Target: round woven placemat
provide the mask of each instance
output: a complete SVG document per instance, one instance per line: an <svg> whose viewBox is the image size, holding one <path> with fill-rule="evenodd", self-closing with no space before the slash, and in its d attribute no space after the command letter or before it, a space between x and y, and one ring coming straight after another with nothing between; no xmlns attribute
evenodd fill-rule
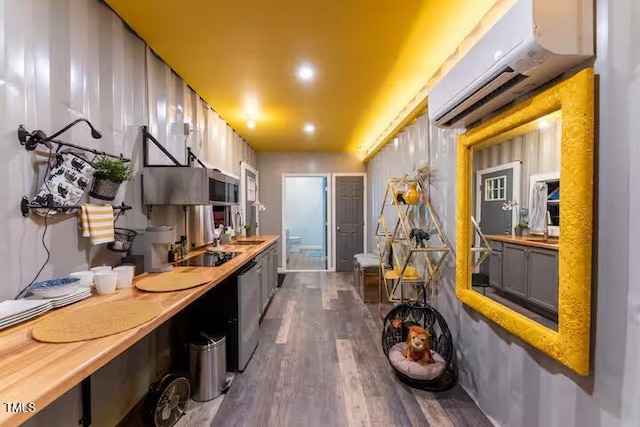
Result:
<svg viewBox="0 0 640 427"><path fill-rule="evenodd" d="M39 341L51 343L65 343L81 341L104 337L128 330L147 322L160 314L163 308L158 302L142 301L112 301L63 312L49 317L36 324L32 332L33 338Z"/></svg>
<svg viewBox="0 0 640 427"><path fill-rule="evenodd" d="M200 273L178 272L171 272L155 276L142 279L135 284L138 289L149 292L168 292L188 289L202 285L212 281L207 275Z"/></svg>

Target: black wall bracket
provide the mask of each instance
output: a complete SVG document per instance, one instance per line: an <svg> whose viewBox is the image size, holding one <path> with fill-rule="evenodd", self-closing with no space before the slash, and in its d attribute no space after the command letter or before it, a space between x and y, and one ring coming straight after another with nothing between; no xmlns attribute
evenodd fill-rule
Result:
<svg viewBox="0 0 640 427"><path fill-rule="evenodd" d="M34 203L30 202L28 198L24 196L21 200L20 207L23 216L27 217L32 209L44 209L68 211L71 210L80 210L82 206L76 205L58 205L53 203L53 197L52 193L47 195L47 200L45 204ZM112 209L124 212L124 211L132 209L133 207L126 205L123 201L121 205L114 205Z"/></svg>

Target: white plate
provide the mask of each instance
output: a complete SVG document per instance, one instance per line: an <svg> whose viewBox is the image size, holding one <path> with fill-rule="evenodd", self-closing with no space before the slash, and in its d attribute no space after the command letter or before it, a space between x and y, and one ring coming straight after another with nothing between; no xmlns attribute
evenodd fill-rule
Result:
<svg viewBox="0 0 640 427"><path fill-rule="evenodd" d="M50 301L55 304L57 302L66 300L74 298L80 295L80 294L91 293L91 290L86 288L78 287L72 291L72 293L52 298L43 297L43 296L33 293L23 299L31 300L44 301Z"/></svg>
<svg viewBox="0 0 640 427"><path fill-rule="evenodd" d="M70 299L58 300L53 302L53 308L57 308L65 306L85 299L90 297L93 294L90 292L87 293L79 294Z"/></svg>
<svg viewBox="0 0 640 427"><path fill-rule="evenodd" d="M15 325L26 321L36 317L47 312L51 310L52 306L46 306L46 308L42 310L37 312L33 312L26 314L20 316L6 321L0 322L0 329Z"/></svg>
<svg viewBox="0 0 640 427"><path fill-rule="evenodd" d="M77 282L72 284L56 286L40 288L32 288L28 290L35 295L42 296L40 297L45 298L52 299L67 296L77 291Z"/></svg>
<svg viewBox="0 0 640 427"><path fill-rule="evenodd" d="M31 301L49 301L53 304L53 308L63 307L72 303L88 298L92 295L91 289L83 288L78 288L74 293L54 298L44 298L38 295L30 295L24 298Z"/></svg>
<svg viewBox="0 0 640 427"><path fill-rule="evenodd" d="M21 313L17 315L6 318L0 320L0 324L11 322L17 319L28 317L34 314L37 314L51 310L53 307L53 303L48 303L50 304L45 305L34 310L29 310L31 311Z"/></svg>
<svg viewBox="0 0 640 427"><path fill-rule="evenodd" d="M23 313L35 310L50 303L49 301L37 300L29 300L21 299L19 300L9 300L0 302L0 321L10 318Z"/></svg>

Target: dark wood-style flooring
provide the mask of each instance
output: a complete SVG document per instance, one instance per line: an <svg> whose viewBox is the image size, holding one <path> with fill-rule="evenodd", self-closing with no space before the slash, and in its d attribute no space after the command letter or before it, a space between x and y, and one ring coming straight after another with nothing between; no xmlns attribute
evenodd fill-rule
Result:
<svg viewBox="0 0 640 427"><path fill-rule="evenodd" d="M460 387L444 393L434 394L409 388L396 379L381 349L380 342L381 320L374 315L352 290L352 273L289 273L275 296L262 324L260 343L247 369L236 377L227 394L204 404L191 402L187 413L178 426L240 426L245 427L284 426L430 426L434 427L491 426L490 422Z"/></svg>

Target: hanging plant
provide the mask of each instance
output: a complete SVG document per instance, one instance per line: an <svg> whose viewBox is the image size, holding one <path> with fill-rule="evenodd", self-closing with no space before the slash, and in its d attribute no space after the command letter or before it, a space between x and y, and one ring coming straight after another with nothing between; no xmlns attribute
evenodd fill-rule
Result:
<svg viewBox="0 0 640 427"><path fill-rule="evenodd" d="M121 158L112 159L107 157L101 157L98 161L94 162L95 171L93 175L93 179L92 188L89 195L102 200L113 200L117 194L121 183L131 180L133 176L133 171L130 165Z"/></svg>

